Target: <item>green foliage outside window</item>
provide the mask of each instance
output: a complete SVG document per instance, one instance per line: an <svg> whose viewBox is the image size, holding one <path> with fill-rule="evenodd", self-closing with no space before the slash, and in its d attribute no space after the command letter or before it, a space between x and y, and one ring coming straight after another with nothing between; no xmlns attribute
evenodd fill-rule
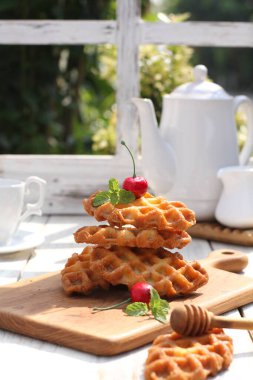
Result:
<svg viewBox="0 0 253 380"><path fill-rule="evenodd" d="M0 153L12 153L65 154L92 153L92 136L101 125L105 123L103 114L114 101L114 90L111 82L100 77L99 55L97 46L8 46L0 45ZM109 0L60 0L52 2L51 0L1 0L0 5L0 19L76 19L115 19L115 1ZM99 126L95 125L95 120L99 120Z"/></svg>
<svg viewBox="0 0 253 380"><path fill-rule="evenodd" d="M111 45L91 46L0 46L0 154L114 154L115 148L116 108L115 103L117 48ZM194 59L194 50L184 46L153 46L140 46L140 66L141 96L150 98L154 103L158 119L160 118L162 97L165 93L170 93L175 87L192 79L192 67ZM55 2L48 0L1 0L0 5L0 19L115 19L115 1L107 0L59 0ZM241 142L245 137L245 119L239 115L237 119L242 128L240 130ZM180 16L171 16L174 22L184 20L188 15L184 14ZM143 2L143 11L149 11L149 1ZM147 19L155 21L157 17L149 13Z"/></svg>
<svg viewBox="0 0 253 380"><path fill-rule="evenodd" d="M193 51L189 48L182 46L161 46L147 45L141 47L139 60L140 68L140 82L141 96L152 100L154 104L158 120L161 118L162 96L167 93L170 93L176 87L192 79L192 67L189 62ZM115 108L113 105L109 114L108 124L106 128L101 128L93 135L93 153L104 154L108 153L113 154L115 149L115 133L116 121ZM115 56L116 60L116 54L111 54L116 50L112 47L108 49L101 47L101 64L104 68L104 78L108 78L116 76L112 69L116 67L113 59L108 59L108 53L110 57Z"/></svg>

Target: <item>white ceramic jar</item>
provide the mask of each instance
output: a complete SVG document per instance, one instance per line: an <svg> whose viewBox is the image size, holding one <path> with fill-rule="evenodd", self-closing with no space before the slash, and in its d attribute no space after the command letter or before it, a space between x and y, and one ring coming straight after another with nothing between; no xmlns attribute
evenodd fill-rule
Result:
<svg viewBox="0 0 253 380"><path fill-rule="evenodd" d="M223 187L221 195L215 211L215 216L218 222L226 226L233 228L253 228L253 166L233 166L220 169L218 172L218 177L221 180Z"/></svg>

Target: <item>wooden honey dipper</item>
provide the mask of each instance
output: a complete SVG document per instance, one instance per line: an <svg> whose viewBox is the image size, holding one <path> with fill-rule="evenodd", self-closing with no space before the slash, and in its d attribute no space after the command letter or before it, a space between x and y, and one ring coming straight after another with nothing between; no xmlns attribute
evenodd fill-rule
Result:
<svg viewBox="0 0 253 380"><path fill-rule="evenodd" d="M239 319L228 317L217 316L208 310L197 305L190 304L176 306L172 311L170 317L170 324L172 329L181 335L190 336L196 336L201 335L205 333L213 327L229 328L236 329L240 329L253 330L253 319L239 318Z"/></svg>

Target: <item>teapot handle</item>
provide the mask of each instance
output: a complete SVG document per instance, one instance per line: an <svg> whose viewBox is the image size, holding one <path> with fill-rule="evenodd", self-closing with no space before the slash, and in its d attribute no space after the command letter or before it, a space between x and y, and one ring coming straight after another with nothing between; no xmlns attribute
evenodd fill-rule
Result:
<svg viewBox="0 0 253 380"><path fill-rule="evenodd" d="M239 159L240 165L244 165L248 163L250 157L253 152L253 103L248 97L243 95L239 95L234 98L234 106L235 112L236 112L240 105L244 104L247 117L248 131L247 139L239 156Z"/></svg>

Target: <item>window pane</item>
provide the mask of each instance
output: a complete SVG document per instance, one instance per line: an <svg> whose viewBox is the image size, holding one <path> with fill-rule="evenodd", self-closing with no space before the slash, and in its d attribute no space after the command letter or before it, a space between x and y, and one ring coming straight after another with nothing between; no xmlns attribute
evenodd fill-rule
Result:
<svg viewBox="0 0 253 380"><path fill-rule="evenodd" d="M150 0L150 6L149 10L155 14L159 12L163 12L167 15L176 14L187 14L190 21L253 21L253 8L252 1L248 0L244 1L232 0L207 0L203 1L189 0Z"/></svg>
<svg viewBox="0 0 253 380"><path fill-rule="evenodd" d="M153 21L161 20L165 22L194 21L201 21L252 22L253 18L253 5L252 1L225 0L209 0L196 2L196 0L151 0L148 14L153 14ZM252 67L253 57L253 48L242 48L238 49L234 48L206 48L195 48L191 61L193 65L198 64L203 64L207 66L209 71L210 77L224 87L228 92L241 92L249 94L253 93Z"/></svg>
<svg viewBox="0 0 253 380"><path fill-rule="evenodd" d="M113 154L115 147L115 127L116 123L115 108L115 84L116 48L110 45L83 46L0 46L0 144L0 153L23 154Z"/></svg>
<svg viewBox="0 0 253 380"><path fill-rule="evenodd" d="M13 19L17 20L22 19L27 19L42 20L49 19L54 20L58 19L79 20L96 20L115 19L116 15L116 0L70 0L66 1L60 0L56 1L48 0L1 0L0 5L0 19Z"/></svg>

